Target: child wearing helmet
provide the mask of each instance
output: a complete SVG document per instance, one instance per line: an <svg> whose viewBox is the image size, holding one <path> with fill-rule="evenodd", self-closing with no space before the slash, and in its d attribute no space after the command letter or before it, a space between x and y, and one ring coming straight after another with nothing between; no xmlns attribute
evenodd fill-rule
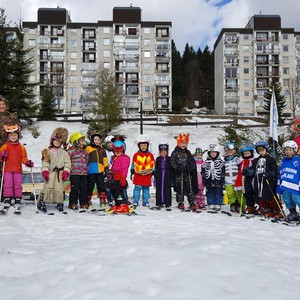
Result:
<svg viewBox="0 0 300 300"><path fill-rule="evenodd" d="M197 169L198 189L199 190L197 194L195 196L195 203L198 209L205 209L205 201L204 188L204 184L202 176L202 168L204 163L203 156L203 152L202 148L198 147L195 150L194 157L196 164Z"/></svg>
<svg viewBox="0 0 300 300"><path fill-rule="evenodd" d="M102 134L96 131L90 135L90 145L86 146L86 150L89 154L88 177L88 199L90 204L93 193L94 188L96 183L98 194L99 200L102 207L106 206L106 190L104 182L109 172L109 166L107 157L104 149L101 144L102 140Z"/></svg>
<svg viewBox="0 0 300 300"><path fill-rule="evenodd" d="M238 165L238 174L235 181L234 188L238 196L241 200L242 207L246 201L246 209L243 210L245 214L254 214L256 210L255 209L255 202L254 193L252 185L253 176L252 178L251 176L247 177L243 176L243 172L253 164L254 156L254 146L249 143L244 142L241 147L240 150L242 160ZM241 213L243 208L241 207Z"/></svg>
<svg viewBox="0 0 300 300"><path fill-rule="evenodd" d="M67 129L63 128L56 128L50 137L50 146L42 150L42 175L44 179L44 186L43 191L38 202L38 208L45 212L47 211L46 207L46 203L56 203L58 211L63 212L64 208L64 192L65 190L64 183L69 177L71 166L71 162L70 157L66 151L63 147L66 144L68 133Z"/></svg>
<svg viewBox="0 0 300 300"><path fill-rule="evenodd" d="M71 167L70 180L71 190L69 196L69 208L73 210L78 210L78 201L79 199L80 209L88 209L89 205L88 203L87 180L87 176L89 155L85 149L86 144L85 141L85 135L79 132L74 132L70 137L70 142L72 147L68 149L68 153L70 157L71 161Z"/></svg>
<svg viewBox="0 0 300 300"><path fill-rule="evenodd" d="M269 149L268 143L264 141L260 141L255 144L255 149L259 156L253 161L253 165L247 169L243 172L246 177L253 177L253 184L255 199L256 203L259 205L259 209L258 209L256 214L263 215L267 218L274 217L279 218L283 218L280 205L275 197L277 181L278 170L276 160L268 153Z"/></svg>
<svg viewBox="0 0 300 300"><path fill-rule="evenodd" d="M227 142L224 148L225 152L224 162L225 164L225 188L228 199L228 201L230 205L230 211L233 212L238 212L240 211L241 201L241 193L238 193L234 188L235 183L237 175L238 175L238 166L241 162L241 158L237 155L236 151L237 151L235 144L232 142Z"/></svg>
<svg viewBox="0 0 300 300"><path fill-rule="evenodd" d="M178 208L182 210L184 209L184 196L187 196L190 208L192 211L196 211L197 207L195 203L195 196L198 192L197 169L195 161L191 153L187 148L189 140L189 134L184 134L180 133L177 137L177 145L173 151L171 155L171 166L174 173L174 190L176 193L176 200L178 204Z"/></svg>
<svg viewBox="0 0 300 300"><path fill-rule="evenodd" d="M152 174L154 170L155 164L155 160L153 154L149 151L150 138L146 135L139 135L136 141L138 147L138 151L134 155L132 159L131 168L130 173L131 171L131 180L133 180L134 187L133 192L133 203L134 207L138 207L141 191L142 193L142 202L143 206L151 207L149 202L150 198L150 187L152 184Z"/></svg>
<svg viewBox="0 0 300 300"><path fill-rule="evenodd" d="M30 160L28 160L26 149L19 141L20 129L17 124L10 126L4 124L4 129L7 135L7 140L0 148L0 158L3 162L4 167L3 180L3 197L4 207L8 207L13 204L13 200L16 208L19 208L21 204L22 194L22 164L28 167L32 168L35 164Z"/></svg>
<svg viewBox="0 0 300 300"><path fill-rule="evenodd" d="M111 207L109 211L115 213L128 213L129 211L128 201L127 197L126 190L128 186L127 179L128 170L130 166L130 157L125 154L126 146L124 138L119 136L115 136L117 137L112 138L112 147L114 154L112 158L112 164L109 176L106 185L109 189L113 198L115 202L115 205Z"/></svg>
<svg viewBox="0 0 300 300"><path fill-rule="evenodd" d="M168 143L162 143L158 145L159 155L156 159L155 172L154 171L156 190L156 209L160 209L164 206L169 211L172 204L172 191L171 193L172 181L173 181L171 167L169 152L169 147Z"/></svg>
<svg viewBox="0 0 300 300"><path fill-rule="evenodd" d="M207 203L209 207L209 212L215 212L220 211L223 203L223 190L225 174L224 161L219 157L220 153L218 146L215 144L210 144L209 146L207 159L205 161L202 172L204 183L206 190Z"/></svg>
<svg viewBox="0 0 300 300"><path fill-rule="evenodd" d="M300 210L300 156L297 154L298 150L298 146L296 142L291 140L289 140L283 143L282 148L284 157L282 160L279 172L277 189L277 193L281 195L286 207L291 213L286 217L287 221L296 221L300 222L300 216L297 212L296 207L298 206Z"/></svg>
<svg viewBox="0 0 300 300"><path fill-rule="evenodd" d="M111 135L107 135L104 140L104 144L103 146L105 150L108 162L109 168L110 169L112 165L112 159L114 155L113 148L113 144L112 139L115 137ZM106 191L107 201L110 206L112 206L112 199L111 194L109 189L107 187Z"/></svg>

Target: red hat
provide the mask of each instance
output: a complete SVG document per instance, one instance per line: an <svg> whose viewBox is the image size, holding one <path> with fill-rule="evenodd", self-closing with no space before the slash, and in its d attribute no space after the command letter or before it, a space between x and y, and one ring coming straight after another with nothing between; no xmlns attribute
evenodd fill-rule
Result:
<svg viewBox="0 0 300 300"><path fill-rule="evenodd" d="M188 143L189 141L189 133L186 134L180 133L177 138L177 146L179 146L179 144L183 142L184 143Z"/></svg>

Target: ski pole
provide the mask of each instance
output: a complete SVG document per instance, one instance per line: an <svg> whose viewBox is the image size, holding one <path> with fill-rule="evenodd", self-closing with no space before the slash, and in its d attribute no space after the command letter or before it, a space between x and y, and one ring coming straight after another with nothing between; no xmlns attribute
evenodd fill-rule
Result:
<svg viewBox="0 0 300 300"><path fill-rule="evenodd" d="M281 213L284 217L285 220L286 218L286 216L280 205L277 195L276 196L272 189L270 185L269 180L265 178L268 186L272 194L273 198L274 198L277 205L278 206Z"/></svg>
<svg viewBox="0 0 300 300"><path fill-rule="evenodd" d="M33 174L32 168L30 168L31 177L32 181L33 188L34 202L35 200L36 213L38 213L37 201L36 194L34 179Z"/></svg>
<svg viewBox="0 0 300 300"><path fill-rule="evenodd" d="M4 178L4 174L5 164L5 160L3 161L2 172L1 180L0 195L0 201L2 198L3 184Z"/></svg>

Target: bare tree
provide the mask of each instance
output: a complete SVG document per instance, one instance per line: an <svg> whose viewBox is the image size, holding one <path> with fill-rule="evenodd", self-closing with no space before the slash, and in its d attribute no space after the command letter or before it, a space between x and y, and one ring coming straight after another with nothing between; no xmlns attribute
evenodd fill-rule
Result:
<svg viewBox="0 0 300 300"><path fill-rule="evenodd" d="M285 86L285 88L288 94L290 102L290 108L292 112L293 116L294 119L296 115L296 111L299 107L300 101L299 97L300 89L300 78L296 77L291 77L288 79L288 83Z"/></svg>

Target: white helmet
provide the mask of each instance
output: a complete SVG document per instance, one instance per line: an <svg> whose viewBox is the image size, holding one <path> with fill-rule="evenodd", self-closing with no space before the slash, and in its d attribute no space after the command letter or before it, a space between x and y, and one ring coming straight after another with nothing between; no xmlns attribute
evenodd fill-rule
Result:
<svg viewBox="0 0 300 300"><path fill-rule="evenodd" d="M298 150L298 146L296 142L292 140L287 140L289 141L284 142L282 146L283 151L287 148L292 148L296 154Z"/></svg>
<svg viewBox="0 0 300 300"><path fill-rule="evenodd" d="M111 135L109 135L105 137L104 141L105 145L107 142L112 142L112 139L115 137Z"/></svg>
<svg viewBox="0 0 300 300"><path fill-rule="evenodd" d="M149 135L142 134L138 136L136 140L137 145L138 144L143 143L148 143L149 145L150 140L148 136Z"/></svg>
<svg viewBox="0 0 300 300"><path fill-rule="evenodd" d="M217 144L209 144L209 150L208 148L209 153L211 151L219 152L219 149Z"/></svg>

